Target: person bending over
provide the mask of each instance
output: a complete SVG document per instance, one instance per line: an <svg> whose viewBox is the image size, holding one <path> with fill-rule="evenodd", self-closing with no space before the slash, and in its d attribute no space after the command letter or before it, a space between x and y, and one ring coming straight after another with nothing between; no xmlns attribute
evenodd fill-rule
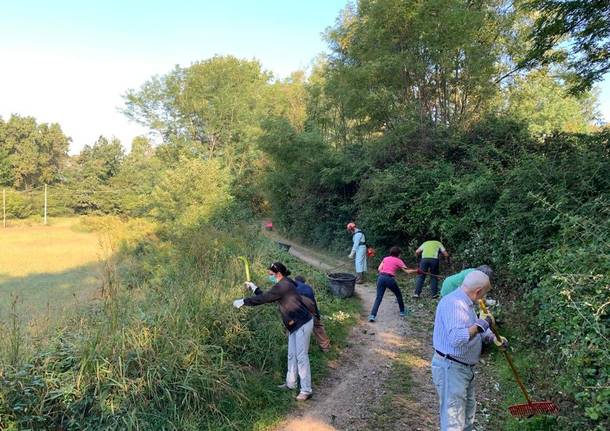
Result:
<svg viewBox="0 0 610 431"><path fill-rule="evenodd" d="M409 274L417 272L417 269L408 269L405 263L400 259L401 249L395 246L390 249L389 256L384 257L378 268L377 289L376 298L370 314L368 320L372 322L376 321L378 310L383 298L386 289L389 289L396 297L399 307L399 313L401 317L405 316L406 312L402 295L395 278L397 270L401 270Z"/></svg>
<svg viewBox="0 0 610 431"><path fill-rule="evenodd" d="M290 272L281 262L275 262L268 267L268 277L275 285L265 293L252 282L245 282L246 287L255 295L233 301L234 307L239 308L243 306L256 306L277 301L284 325L288 332L288 363L285 383L279 386L280 389L297 389L297 377L300 381L300 391L296 399L300 401L308 400L312 395L310 363L308 353L310 338L313 328L313 317L299 293L295 282L289 278Z"/></svg>

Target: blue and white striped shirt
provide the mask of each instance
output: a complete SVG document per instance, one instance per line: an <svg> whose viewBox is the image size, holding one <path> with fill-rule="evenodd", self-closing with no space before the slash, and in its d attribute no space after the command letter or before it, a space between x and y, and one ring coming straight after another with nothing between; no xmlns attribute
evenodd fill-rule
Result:
<svg viewBox="0 0 610 431"><path fill-rule="evenodd" d="M477 334L470 340L469 329L477 319L473 302L460 287L439 301L436 311L433 338L434 349L451 356L465 363L472 365L478 363L482 347L482 342L493 342L494 336L489 329L483 334Z"/></svg>

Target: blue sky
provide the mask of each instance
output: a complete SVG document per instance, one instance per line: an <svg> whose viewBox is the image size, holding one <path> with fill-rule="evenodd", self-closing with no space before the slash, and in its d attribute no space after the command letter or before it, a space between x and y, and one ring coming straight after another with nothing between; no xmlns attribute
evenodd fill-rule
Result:
<svg viewBox="0 0 610 431"><path fill-rule="evenodd" d="M283 78L294 70L307 67L316 55L327 49L321 33L333 23L347 0L257 0L194 1L136 0L76 1L72 0L40 1L22 1L4 2L0 11L0 59L0 116L6 118L12 113L31 115L44 122L58 122L73 140L71 152L78 152L84 145L93 143L100 134L117 136L127 147L133 137L146 131L126 119L118 110L122 103L121 95L129 88L139 87L150 76L167 72L176 64L185 65L219 54L230 54L243 58L258 58L264 68ZM602 84L601 107L606 121L610 121L610 78Z"/></svg>
<svg viewBox="0 0 610 431"><path fill-rule="evenodd" d="M150 76L167 72L176 64L185 65L219 54L230 54L243 58L260 60L264 68L281 77L288 76L291 71L307 67L315 56L327 49L321 35L324 29L333 24L340 11L346 5L346 0L273 1L269 0L247 1L163 1L159 0L53 1L5 2L0 10L0 56L0 116L6 119L12 113L31 115L44 122L58 122L73 141L70 152L75 153L86 144L92 144L100 134L118 136L126 146L133 137L147 131L125 119L117 110L122 104L121 95L129 88L137 88Z"/></svg>

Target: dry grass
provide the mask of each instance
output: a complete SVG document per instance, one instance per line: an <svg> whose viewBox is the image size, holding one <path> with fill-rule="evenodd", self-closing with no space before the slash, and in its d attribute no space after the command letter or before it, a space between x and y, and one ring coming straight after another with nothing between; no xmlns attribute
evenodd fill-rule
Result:
<svg viewBox="0 0 610 431"><path fill-rule="evenodd" d="M0 313L4 314L11 298L18 297L17 306L19 314L28 318L38 317L46 313L53 315L77 302L89 300L99 286L99 262L100 254L99 235L94 232L88 232L79 229L80 219L76 218L53 219L47 227L39 224L21 223L4 229L0 228Z"/></svg>

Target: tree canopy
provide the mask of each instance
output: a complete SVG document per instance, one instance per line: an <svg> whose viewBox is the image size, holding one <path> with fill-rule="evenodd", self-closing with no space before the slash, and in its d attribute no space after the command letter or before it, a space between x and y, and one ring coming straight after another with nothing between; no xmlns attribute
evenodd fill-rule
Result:
<svg viewBox="0 0 610 431"><path fill-rule="evenodd" d="M590 90L593 84L601 80L606 73L610 71L610 3L606 0L525 0L523 5L534 13L535 20L530 38L532 46L521 64L529 66L567 60L568 69L572 73L571 86L571 92L576 93Z"/></svg>
<svg viewBox="0 0 610 431"><path fill-rule="evenodd" d="M45 123L38 124L33 117L23 117L14 114L5 123L0 117L0 184L9 185L19 189L28 189L38 187L45 183L50 184L60 180L60 172L67 157L70 139L64 135L60 126L56 123L49 124Z"/></svg>

